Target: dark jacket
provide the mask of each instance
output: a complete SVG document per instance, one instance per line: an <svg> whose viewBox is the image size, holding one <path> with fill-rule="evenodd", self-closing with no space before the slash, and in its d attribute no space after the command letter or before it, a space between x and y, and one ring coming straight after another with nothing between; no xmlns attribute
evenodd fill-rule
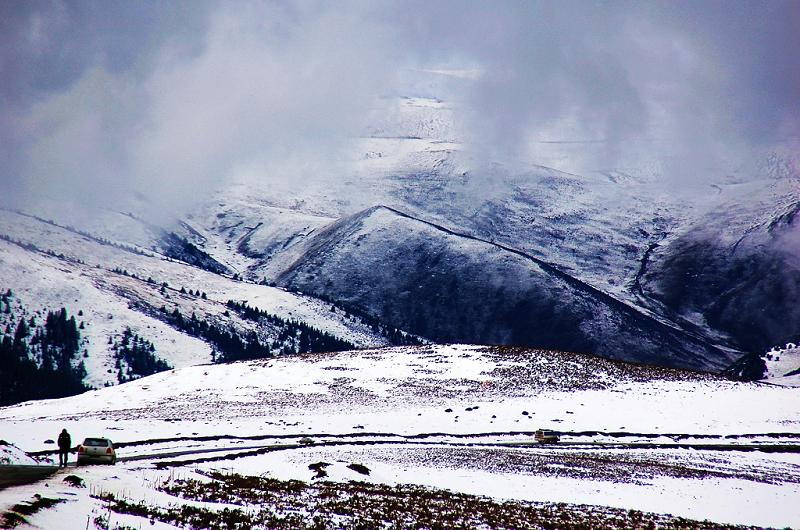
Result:
<svg viewBox="0 0 800 530"><path fill-rule="evenodd" d="M65 430L58 436L58 443L59 449L66 450L71 448L71 438L69 434Z"/></svg>

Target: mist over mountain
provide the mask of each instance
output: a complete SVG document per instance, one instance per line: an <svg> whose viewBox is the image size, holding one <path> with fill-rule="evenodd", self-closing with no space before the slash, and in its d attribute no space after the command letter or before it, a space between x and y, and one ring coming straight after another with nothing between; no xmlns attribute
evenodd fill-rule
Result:
<svg viewBox="0 0 800 530"><path fill-rule="evenodd" d="M576 173L654 163L666 182L703 182L751 160L748 150L799 136L797 108L798 13L791 1L765 5L675 2L635 6L507 2L501 6L464 5L458 2L396 4L347 2L333 6L320 2L243 2L235 6L213 2L176 2L169 6L130 6L87 1L66 4L44 1L3 5L1 60L7 80L0 89L4 200L13 203L42 192L91 204L122 200L132 191L144 194L158 209L184 209L232 178L249 174L264 186L300 180L348 177L348 140L378 122L383 112L381 98L403 95L439 97L454 106L454 130L476 174L498 162L510 166L541 164ZM553 154L552 146L578 147ZM491 175L481 185L492 188Z"/></svg>

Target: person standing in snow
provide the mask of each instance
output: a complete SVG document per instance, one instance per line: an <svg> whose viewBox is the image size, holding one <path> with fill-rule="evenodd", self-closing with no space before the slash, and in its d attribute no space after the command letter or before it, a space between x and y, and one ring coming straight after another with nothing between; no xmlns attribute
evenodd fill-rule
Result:
<svg viewBox="0 0 800 530"><path fill-rule="evenodd" d="M68 460L68 455L71 448L71 435L64 428L58 437L59 457L59 467L63 466L66 467Z"/></svg>

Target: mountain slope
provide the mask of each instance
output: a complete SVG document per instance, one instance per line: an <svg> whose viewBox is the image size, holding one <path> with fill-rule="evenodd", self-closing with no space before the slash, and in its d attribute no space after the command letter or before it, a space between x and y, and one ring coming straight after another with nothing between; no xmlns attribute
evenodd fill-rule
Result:
<svg viewBox="0 0 800 530"><path fill-rule="evenodd" d="M205 248L221 262L241 260L243 274L252 280L274 282L315 254L305 251L324 244L328 226L346 225L357 213L381 204L456 233L519 251L667 325L728 352L708 361L705 366L721 368L744 351L761 351L797 332L796 308L789 303L797 286L791 254L770 243L764 253L755 238L749 252L747 243L724 243L732 226L743 237L753 226L783 218L797 199L797 172L791 152L752 152L753 163L728 174L706 175L701 179L671 181L664 168L646 162L626 168L606 168L577 175L546 167L507 161L472 161L446 125L452 117L447 103L435 99L411 98L387 103L390 110L369 137L354 141L354 165L343 176L295 185L282 181L268 190L243 183L225 189L208 205L193 212L193 223L209 242ZM479 316L473 325L446 323L445 311L459 306L458 300L443 305L430 325L423 323L430 316L410 301L361 304L379 319L389 318L448 340L512 342L526 337L509 333L519 310L492 297L497 318L489 322ZM496 254L487 255L480 264L448 274L447 267L435 265L438 281L459 284L467 274L476 284L492 274ZM310 291L348 305L355 301L352 285L322 287L316 279ZM410 286L421 283L419 270L388 268ZM359 281L328 267L318 273L329 283ZM369 253L395 256L396 238L387 238L387 249L374 240ZM580 339L569 341L562 335L575 326L562 326L561 345L595 351L593 346ZM539 313L544 320L565 321L561 303ZM410 287L392 295L409 298L423 291ZM474 315L468 307L452 317L469 321ZM481 328L506 320L493 334ZM382 276L375 271L371 277L381 292ZM229 216L244 227L230 230ZM287 284L305 290L304 281ZM456 291L440 291L442 300ZM662 349L674 348L668 341Z"/></svg>
<svg viewBox="0 0 800 530"><path fill-rule="evenodd" d="M800 295L800 180L785 178L736 185L738 193L733 197L721 200L721 204L661 248L656 249L642 279L643 293L677 318L707 326L727 335L731 346L753 352L764 352L773 345L784 343L800 331L800 306L796 303ZM744 193L749 193L749 201L740 202L739 197Z"/></svg>
<svg viewBox="0 0 800 530"><path fill-rule="evenodd" d="M13 331L20 319L34 318L41 322L47 312L65 308L81 324L82 352L86 351L87 382L97 387L117 383L117 370L113 344L128 329L154 345L157 356L176 368L212 361L212 350L224 355L224 345L210 341L208 333L192 328L194 319L251 342L256 338L274 353L296 350L314 329L357 347L380 346L390 344L382 331L330 303L267 286L244 283L149 251L105 241L22 214L0 210L0 289L13 291L12 303L3 306L0 322ZM229 307L229 300L241 301L274 317L270 319L254 319Z"/></svg>
<svg viewBox="0 0 800 530"><path fill-rule="evenodd" d="M439 342L473 341L482 343L519 344L599 354L613 358L698 369L720 369L730 362L729 354L687 334L666 325L561 272L548 264L511 248L456 233L443 227L417 219L387 207L375 207L336 222L317 232L303 244L304 251L294 264L277 277L278 284L355 306L384 321Z"/></svg>

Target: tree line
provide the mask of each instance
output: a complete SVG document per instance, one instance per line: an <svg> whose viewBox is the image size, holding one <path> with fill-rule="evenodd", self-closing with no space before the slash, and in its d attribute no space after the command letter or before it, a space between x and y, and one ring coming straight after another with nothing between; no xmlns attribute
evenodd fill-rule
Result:
<svg viewBox="0 0 800 530"><path fill-rule="evenodd" d="M257 308L248 306L245 302L239 302L230 299L226 304L229 309L233 310L246 319L257 322L265 321L280 329L276 343L282 346L281 353L299 353L344 351L356 349L355 345L339 338L327 332L320 330L302 322L291 319L287 320Z"/></svg>
<svg viewBox="0 0 800 530"><path fill-rule="evenodd" d="M108 337L114 351L115 363L118 373L118 382L123 383L146 376L171 369L171 365L155 356L155 346L150 342L132 331L130 327L126 327L118 341L114 341L112 337Z"/></svg>
<svg viewBox="0 0 800 530"><path fill-rule="evenodd" d="M328 297L319 294L315 294L318 298L332 304L330 308L331 312L336 312L338 303L344 313L344 317L349 320L359 320L364 324L370 327L373 332L378 334L387 339L390 344L394 346L415 345L421 345L425 343L416 336L390 325L355 307L334 301Z"/></svg>
<svg viewBox="0 0 800 530"><path fill-rule="evenodd" d="M232 326L225 327L198 318L194 312L188 318L182 315L176 307L171 313L163 305L161 311L163 320L177 329L195 337L201 338L212 345L214 353L214 362L226 362L240 360L247 360L272 357L270 345L260 341L255 331L247 331L243 336Z"/></svg>
<svg viewBox="0 0 800 530"><path fill-rule="evenodd" d="M304 323L282 318L240 302L227 301L228 308L248 320L270 324L277 329L277 336L273 339L261 339L254 330L240 331L235 326L214 323L197 317L194 312L187 318L176 308L171 312L163 305L161 309L161 318L175 328L188 334L202 339L212 345L215 362L227 362L267 358L277 355L300 353L342 351L355 349L355 345Z"/></svg>
<svg viewBox="0 0 800 530"><path fill-rule="evenodd" d="M77 362L80 345L80 334L74 317L68 315L65 307L57 311L48 311L44 324L38 325L33 317L26 319L23 315L14 329L9 322L4 330L0 328L0 406L8 405L34 399L58 398L78 394L91 389L82 382L86 375L86 371L82 361ZM8 293L2 298L7 308L9 304Z"/></svg>

